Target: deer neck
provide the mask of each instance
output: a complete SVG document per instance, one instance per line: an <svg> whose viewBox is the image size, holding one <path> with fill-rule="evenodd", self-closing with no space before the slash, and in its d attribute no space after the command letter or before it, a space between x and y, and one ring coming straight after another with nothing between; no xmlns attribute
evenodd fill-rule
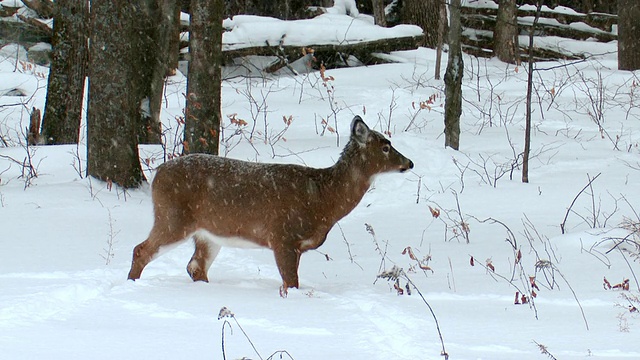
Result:
<svg viewBox="0 0 640 360"><path fill-rule="evenodd" d="M335 165L327 169L328 180L326 183L324 199L331 210L327 216L335 221L339 220L355 208L369 189L373 175L368 172L364 162L361 158L348 157L344 153Z"/></svg>

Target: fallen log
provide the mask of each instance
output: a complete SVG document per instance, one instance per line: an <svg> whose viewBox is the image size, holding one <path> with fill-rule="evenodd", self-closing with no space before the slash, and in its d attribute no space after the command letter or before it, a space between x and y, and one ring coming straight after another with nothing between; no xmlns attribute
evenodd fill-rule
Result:
<svg viewBox="0 0 640 360"><path fill-rule="evenodd" d="M561 24L568 25L572 23L577 23L581 22L606 32L611 32L612 28L612 25L617 24L618 20L617 15L601 13L595 13L595 12L586 14L576 13L571 13L551 11L541 11L541 17L555 19ZM496 17L497 15L497 8L467 7L462 6L462 15L482 15ZM535 17L536 9L525 9L519 8L517 11L517 17Z"/></svg>
<svg viewBox="0 0 640 360"><path fill-rule="evenodd" d="M536 26L536 36L556 36L575 39L576 40L585 40L590 38L594 38L601 42L609 42L617 39L617 35L607 32L599 30L594 30L580 29L567 25L559 24L557 25L540 22ZM472 14L468 14L462 17L463 26L476 29L491 31L495 28L496 18L488 15ZM519 27L528 31L531 27L531 22L518 17L518 24Z"/></svg>
<svg viewBox="0 0 640 360"><path fill-rule="evenodd" d="M375 56L375 53L388 53L394 51L411 50L419 47L423 39L423 35L396 38L390 38L368 41L339 44L295 45L283 45L279 44L275 45L266 44L263 46L254 47L232 48L227 44L227 49L223 49L223 57L225 63L233 63L233 59L241 57L252 56L277 56L282 66L278 67L269 64L269 71L273 72L289 63L293 62L312 52L318 64L322 62L328 67L332 65L339 67L342 65L346 66L343 60L352 55L366 65L376 64L384 61Z"/></svg>

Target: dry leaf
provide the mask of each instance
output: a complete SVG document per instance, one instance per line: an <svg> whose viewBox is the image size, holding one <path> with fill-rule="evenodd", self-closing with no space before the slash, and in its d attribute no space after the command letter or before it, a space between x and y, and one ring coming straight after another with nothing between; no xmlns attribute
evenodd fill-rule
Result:
<svg viewBox="0 0 640 360"><path fill-rule="evenodd" d="M486 260L486 267L492 271L495 272L495 268L493 264L492 265L492 261L490 258Z"/></svg>

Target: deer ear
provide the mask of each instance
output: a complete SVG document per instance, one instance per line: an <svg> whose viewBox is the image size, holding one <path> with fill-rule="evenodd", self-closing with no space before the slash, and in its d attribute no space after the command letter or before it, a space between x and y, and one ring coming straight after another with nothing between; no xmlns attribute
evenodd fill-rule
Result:
<svg viewBox="0 0 640 360"><path fill-rule="evenodd" d="M351 125L351 138L355 139L359 143L363 145L366 144L369 135L370 129L362 119L361 117L356 115L353 119Z"/></svg>

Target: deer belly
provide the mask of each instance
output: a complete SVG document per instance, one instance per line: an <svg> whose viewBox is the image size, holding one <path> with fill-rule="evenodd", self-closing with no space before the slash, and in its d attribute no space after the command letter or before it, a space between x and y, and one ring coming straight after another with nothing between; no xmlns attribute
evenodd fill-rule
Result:
<svg viewBox="0 0 640 360"><path fill-rule="evenodd" d="M261 248L266 247L261 244L253 240L238 236L220 236L203 229L200 229L195 232L194 236L204 239L217 245L222 247L243 248L249 249L254 248Z"/></svg>

